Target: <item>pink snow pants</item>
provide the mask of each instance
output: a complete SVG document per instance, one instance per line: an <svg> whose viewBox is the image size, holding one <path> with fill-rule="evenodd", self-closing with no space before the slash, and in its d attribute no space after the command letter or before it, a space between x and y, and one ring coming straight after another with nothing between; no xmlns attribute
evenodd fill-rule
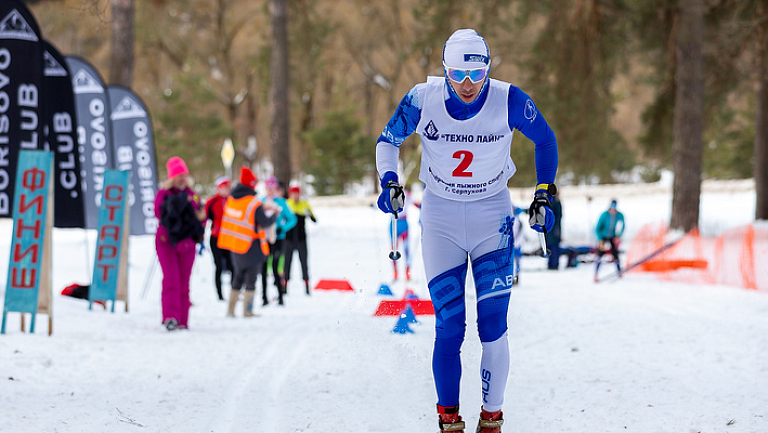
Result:
<svg viewBox="0 0 768 433"><path fill-rule="evenodd" d="M155 244L160 265L163 273L161 302L162 306L163 323L166 319L175 318L180 326L187 327L190 305L190 278L196 252L195 243L191 238L184 239L173 247L167 240L167 235L158 233Z"/></svg>

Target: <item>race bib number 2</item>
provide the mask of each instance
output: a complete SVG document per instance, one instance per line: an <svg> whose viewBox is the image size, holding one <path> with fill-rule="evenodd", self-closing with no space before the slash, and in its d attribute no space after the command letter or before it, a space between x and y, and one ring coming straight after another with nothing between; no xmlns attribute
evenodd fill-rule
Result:
<svg viewBox="0 0 768 433"><path fill-rule="evenodd" d="M473 153L467 150L456 151L453 155L453 158L459 160L458 166L453 170L452 175L455 177L471 177L473 173L470 171L468 169L473 159Z"/></svg>

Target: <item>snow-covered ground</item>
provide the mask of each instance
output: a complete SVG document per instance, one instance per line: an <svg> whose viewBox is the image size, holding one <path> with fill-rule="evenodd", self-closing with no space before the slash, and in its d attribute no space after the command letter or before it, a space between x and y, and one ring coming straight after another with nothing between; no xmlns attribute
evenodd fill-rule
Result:
<svg viewBox="0 0 768 433"><path fill-rule="evenodd" d="M355 292L316 292L306 297L295 275L284 308L273 305L258 309L258 318L225 318L226 303L216 300L210 253L198 257L193 273L190 331L167 332L160 324L160 271L153 276L143 298L143 284L155 257L152 237L132 237L130 248L130 313L118 302L117 313L87 308L87 302L58 295L61 289L72 282L88 283L94 242L79 230L56 230L54 237L54 331L47 336L47 316L39 316L35 334L19 332L19 313L10 313L7 334L0 336L0 432L211 432L215 433L352 432L437 432L431 365L434 317L420 315L413 334L393 334L396 318L372 316L380 300L391 298L377 295L380 285L387 282L399 298L410 287L422 298L429 297L419 261L417 211L411 212L414 280L392 284L386 216L370 206L374 198L312 199L319 223L309 226L312 283L322 278L349 280ZM603 284L593 284L591 266L545 272L545 259L525 256L520 286L513 291L509 316L511 367L505 406L505 432L768 433L768 294L724 286L698 286L662 282L647 274L634 274ZM671 198L668 187L633 186L562 189L564 244L589 243L592 225L614 196L628 221L627 243L643 223L668 220ZM705 185L702 203L702 233L714 235L723 229L748 223L754 215L754 188L746 181ZM480 409L479 345L474 324L474 294L469 283L469 326L463 350L462 412L472 432ZM7 219L0 222L0 281L5 281L11 226ZM512 190L512 199L527 207L531 190Z"/></svg>

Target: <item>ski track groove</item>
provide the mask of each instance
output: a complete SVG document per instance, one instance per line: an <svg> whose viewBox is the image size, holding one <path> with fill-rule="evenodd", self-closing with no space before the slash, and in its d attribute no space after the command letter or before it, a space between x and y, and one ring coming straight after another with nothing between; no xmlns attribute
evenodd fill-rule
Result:
<svg viewBox="0 0 768 433"><path fill-rule="evenodd" d="M290 349L284 352L281 358L280 369L271 376L267 393L267 399L271 402L270 407L280 408L273 413L263 413L262 424L259 431L270 432L286 431L286 425L281 425L281 420L290 420L293 415L293 405L279 404L275 403L281 399L285 400L285 396L282 392L286 381L291 375L295 376L294 367L307 351L307 343L318 333L322 326L313 326L309 332L304 332L306 328L302 328L301 339L288 339L294 337L296 333L287 334L281 341L290 342L290 344L282 346ZM328 309L317 315L333 322L339 312L358 300L356 294L343 298L344 302L335 303L333 309Z"/></svg>
<svg viewBox="0 0 768 433"><path fill-rule="evenodd" d="M232 431L234 420L243 419L238 415L251 409L247 404L248 400L244 398L250 391L254 378L263 366L273 359L278 352L279 346L276 342L283 335L272 333L270 337L264 342L263 347L269 347L268 352L253 351L246 361L241 358L237 360L243 365L242 370L230 378L228 386L222 391L225 395L221 407L213 412L219 414L209 430L215 433L227 433ZM247 320L260 320L259 316ZM288 328L295 328L297 324L293 324Z"/></svg>
<svg viewBox="0 0 768 433"><path fill-rule="evenodd" d="M308 333L300 322L291 320L290 315L277 319L282 321L280 326L268 329L271 334L269 338L262 343L262 347L269 347L267 352L255 351L246 359L238 359L237 362L243 366L242 374L237 374L230 379L230 383L222 392L226 395L218 410L211 412L218 415L208 431L215 433L229 433L249 430L268 432L285 431L285 425L280 426L281 420L290 419L290 407L275 413L269 412L259 413L252 403L254 399L248 398L249 394L257 393L263 395L262 399L270 401L270 407L286 407L276 403L280 399L284 399L283 388L289 376L295 375L294 367L307 351L307 343L317 334L320 327L313 327ZM336 303L334 308L318 314L318 317L327 317L333 320L335 313L347 307L355 298L351 297L342 302ZM265 369L266 366L279 366L278 370ZM258 423L254 425L243 425L251 420ZM269 380L264 380L264 374L269 374ZM260 385L268 383L266 389ZM260 320L256 316L253 320Z"/></svg>

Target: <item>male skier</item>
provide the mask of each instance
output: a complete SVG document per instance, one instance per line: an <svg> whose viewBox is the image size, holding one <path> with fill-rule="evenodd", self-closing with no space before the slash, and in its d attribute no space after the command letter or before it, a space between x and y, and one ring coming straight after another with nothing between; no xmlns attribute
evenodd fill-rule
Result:
<svg viewBox="0 0 768 433"><path fill-rule="evenodd" d="M503 422L502 410L510 360L507 332L507 312L513 280L513 214L507 182L517 170L509 154L513 132L516 128L535 143L537 185L529 212L529 224L539 232L551 229L555 219L549 202L556 189L554 185L558 159L556 137L530 97L514 85L489 78L490 52L484 39L475 30L463 29L455 32L445 43L443 54L444 77L429 77L408 92L379 137L376 150L377 169L382 189L377 204L382 211L392 213L402 210L404 194L397 175L399 147L412 132L421 135L422 157L419 179L426 185L421 210L423 262L436 317L436 332L432 366L437 395L437 410L441 432L464 432L465 424L459 413L459 389L461 374L460 350L466 329L465 282L470 261L477 294L478 331L482 346L480 372L482 383L482 407L477 432L499 433Z"/></svg>

